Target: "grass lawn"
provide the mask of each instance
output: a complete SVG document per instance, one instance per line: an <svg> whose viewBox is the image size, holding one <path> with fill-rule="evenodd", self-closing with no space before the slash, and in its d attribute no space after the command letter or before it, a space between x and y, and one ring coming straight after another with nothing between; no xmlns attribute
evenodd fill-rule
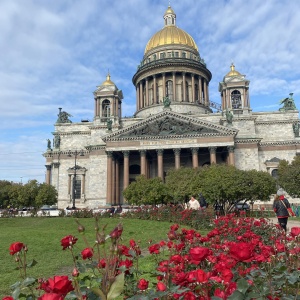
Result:
<svg viewBox="0 0 300 300"><path fill-rule="evenodd" d="M85 246L83 240L77 229L77 225L74 218L38 218L24 217L22 218L0 218L0 226L2 230L0 232L0 255L1 259L0 286L0 296L2 297L10 293L10 285L14 284L19 278L19 272L15 270L16 264L9 252L9 247L11 243L19 241L27 245L29 249L27 255L29 261L34 259L39 263L31 269L29 269L28 276L37 278L42 277L47 278L54 275L69 275L72 264L70 252L61 250L60 239L67 235L73 235L78 237L78 254ZM166 237L166 234L170 226L169 222L159 222L129 219L100 219L100 226L107 224L107 229L104 231L108 234L117 224L121 222L124 228L123 233L123 243L127 245L130 239L134 239L140 241L142 249L148 247L148 241L157 242ZM86 228L86 235L89 242L93 245L95 239L94 234L95 221L92 217L91 219L79 219L80 223Z"/></svg>

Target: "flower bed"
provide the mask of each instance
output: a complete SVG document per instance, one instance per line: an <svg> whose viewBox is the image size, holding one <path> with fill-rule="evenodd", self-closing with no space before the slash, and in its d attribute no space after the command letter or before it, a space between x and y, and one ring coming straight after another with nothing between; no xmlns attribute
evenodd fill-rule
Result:
<svg viewBox="0 0 300 300"><path fill-rule="evenodd" d="M28 267L34 265L34 260L29 263L27 255L28 247L21 242L13 243L10 247L10 254L14 256L23 280L13 286L13 294L14 299L25 299L30 295L31 299L116 299L120 297L128 299L231 299L299 299L300 293L300 227L293 227L289 235L285 235L284 231L277 226L271 224L265 219L257 219L245 217L236 218L233 214L214 220L214 228L205 236L192 229L181 229L176 223L171 226L166 239L154 244L150 244L148 252L153 260L154 268L146 273L140 268L143 257L138 242L131 240L128 246L121 244L122 227L121 223L107 235L104 228L99 228L97 218L95 226L95 239L92 243L85 238L85 229L78 221L78 229L85 241L86 246L78 256L74 250L77 241L77 237L70 235L63 237L60 242L63 250L71 253L74 264L70 277L64 275L46 279L36 279L28 277ZM13 299L11 296L6 296L5 300ZM164 212L160 212L156 217L160 216Z"/></svg>

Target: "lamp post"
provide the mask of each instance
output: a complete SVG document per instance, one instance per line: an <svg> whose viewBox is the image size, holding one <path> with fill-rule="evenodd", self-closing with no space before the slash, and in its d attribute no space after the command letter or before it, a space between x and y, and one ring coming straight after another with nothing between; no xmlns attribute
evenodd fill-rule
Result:
<svg viewBox="0 0 300 300"><path fill-rule="evenodd" d="M74 168L74 173L72 185L72 209L76 209L75 203L76 197L76 184L77 166L77 156L84 156L84 155L82 150L78 151L76 150L73 152L72 153L70 149L68 155L71 158L73 153L75 159Z"/></svg>

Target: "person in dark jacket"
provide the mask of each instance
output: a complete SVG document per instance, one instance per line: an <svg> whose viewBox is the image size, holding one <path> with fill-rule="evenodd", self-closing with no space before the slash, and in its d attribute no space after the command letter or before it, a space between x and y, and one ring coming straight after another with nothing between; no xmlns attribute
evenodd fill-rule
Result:
<svg viewBox="0 0 300 300"><path fill-rule="evenodd" d="M291 210L290 204L288 200L284 197L284 193L283 189L280 188L277 192L277 193L274 199L273 206L274 212L275 212L278 219L278 222L282 229L283 228L285 231L286 233L287 229L287 225L289 214L288 209Z"/></svg>

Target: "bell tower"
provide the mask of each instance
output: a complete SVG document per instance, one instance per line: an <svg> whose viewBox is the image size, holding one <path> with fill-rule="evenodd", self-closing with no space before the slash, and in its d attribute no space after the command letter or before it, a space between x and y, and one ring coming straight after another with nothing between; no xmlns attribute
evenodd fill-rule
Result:
<svg viewBox="0 0 300 300"><path fill-rule="evenodd" d="M110 120L113 124L119 125L122 114L121 106L122 104L123 95L122 91L118 89L114 82L112 82L110 78L109 72L105 81L101 85L97 87L96 91L94 93L95 104L94 113L94 121L101 123L106 123Z"/></svg>
<svg viewBox="0 0 300 300"><path fill-rule="evenodd" d="M219 91L221 95L222 107L223 112L226 110L233 111L233 113L237 112L240 114L248 114L251 110L250 106L249 91L249 85L250 81L245 79L246 76L238 72L235 68L233 62L230 67L231 70L224 76L223 81L219 83Z"/></svg>

